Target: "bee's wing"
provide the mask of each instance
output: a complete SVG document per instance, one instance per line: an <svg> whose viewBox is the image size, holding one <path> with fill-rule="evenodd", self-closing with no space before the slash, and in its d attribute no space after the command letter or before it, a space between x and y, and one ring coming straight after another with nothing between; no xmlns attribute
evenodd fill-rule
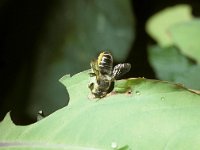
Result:
<svg viewBox="0 0 200 150"><path fill-rule="evenodd" d="M98 65L97 67L97 61L96 60L92 60L90 63L92 73L90 73L90 76L93 76L98 75L98 67L97 69Z"/></svg>
<svg viewBox="0 0 200 150"><path fill-rule="evenodd" d="M127 63L122 63L124 64L119 64L114 67L113 71L113 75L111 76L115 79L118 79L119 78L125 74L130 71L131 67L131 64Z"/></svg>

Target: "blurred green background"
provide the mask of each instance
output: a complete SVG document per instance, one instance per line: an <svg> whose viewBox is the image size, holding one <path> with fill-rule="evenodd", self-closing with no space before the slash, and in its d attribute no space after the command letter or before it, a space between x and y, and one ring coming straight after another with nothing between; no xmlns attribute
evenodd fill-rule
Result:
<svg viewBox="0 0 200 150"><path fill-rule="evenodd" d="M11 115L14 120L17 124L27 124L35 121L37 112L41 109L47 115L67 105L69 98L65 89L58 81L65 74L74 74L90 68L89 64L91 60L97 57L98 53L104 50L108 50L112 52L114 58L115 64L122 62L128 62L132 64L132 70L124 77L140 77L161 79L183 84L187 87L200 90L199 76L200 70L198 53L200 53L199 45L200 37L198 33L200 30L200 24L198 18L200 14L200 1L196 0L166 0L162 1L156 0L112 0L108 1L86 0L81 1L65 0L45 0L41 1L37 0L20 0L16 1L12 0L2 0L0 3L0 42L1 56L0 60L1 68L0 121L8 111L12 110ZM177 4L190 4L186 5L177 6ZM172 9L166 10L167 7L172 7ZM188 49L194 53L188 53Z"/></svg>

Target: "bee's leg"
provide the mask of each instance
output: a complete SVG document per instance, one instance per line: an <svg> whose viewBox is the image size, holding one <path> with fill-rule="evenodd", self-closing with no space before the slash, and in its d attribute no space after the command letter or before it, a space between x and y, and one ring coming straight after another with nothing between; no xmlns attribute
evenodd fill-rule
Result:
<svg viewBox="0 0 200 150"><path fill-rule="evenodd" d="M94 73L89 73L89 76L92 77L96 76L96 74Z"/></svg>
<svg viewBox="0 0 200 150"><path fill-rule="evenodd" d="M92 100L96 98L92 93L89 93L88 98L88 99Z"/></svg>

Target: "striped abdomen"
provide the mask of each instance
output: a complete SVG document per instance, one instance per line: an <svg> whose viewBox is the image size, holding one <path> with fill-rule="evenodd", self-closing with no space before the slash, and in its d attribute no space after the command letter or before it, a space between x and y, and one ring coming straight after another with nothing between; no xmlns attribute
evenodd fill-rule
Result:
<svg viewBox="0 0 200 150"><path fill-rule="evenodd" d="M99 56L97 61L98 63L99 70L101 74L111 75L112 74L113 66L113 60L112 55L108 52L102 52Z"/></svg>

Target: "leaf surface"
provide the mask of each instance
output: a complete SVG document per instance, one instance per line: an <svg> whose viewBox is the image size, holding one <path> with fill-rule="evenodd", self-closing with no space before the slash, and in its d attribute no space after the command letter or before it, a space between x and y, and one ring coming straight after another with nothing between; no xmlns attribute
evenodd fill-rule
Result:
<svg viewBox="0 0 200 150"><path fill-rule="evenodd" d="M104 98L100 99L88 99L89 90L87 87L89 80L88 71L84 71L71 77L68 74L59 80L68 88L70 99L69 105L59 110L36 123L26 126L18 126L13 124L8 114L0 124L0 149L20 149L24 148L35 149L51 149L82 150L87 149L91 150L108 149L142 149L181 149L186 143L180 143L179 140L186 141L189 135L190 139L186 145L190 145L190 149L195 149L195 147L200 147L199 139L200 137L200 96L179 85L156 80L150 80L142 78L132 78L125 80L120 80L116 82L114 90L111 94ZM130 89L130 92L121 93L117 93L120 88Z"/></svg>
<svg viewBox="0 0 200 150"><path fill-rule="evenodd" d="M200 65L198 64L193 63L182 54L178 49L174 47L162 48L158 46L152 46L148 48L149 57L149 61L151 65L154 69L158 78L162 80L165 80L174 82L179 83L184 85L188 88L195 89L200 89L199 77L200 71Z"/></svg>
<svg viewBox="0 0 200 150"><path fill-rule="evenodd" d="M178 23L184 22L192 19L191 8L189 5L181 4L182 5L178 5L171 7L169 7L157 13L151 17L148 21L146 25L146 30L149 35L155 40L158 42L159 46L164 47L170 46L173 44L173 40L170 35L169 32L170 27Z"/></svg>
<svg viewBox="0 0 200 150"><path fill-rule="evenodd" d="M173 40L175 46L176 45L180 49L183 54L193 59L200 64L200 28L200 19L192 19L194 20L183 23L175 25L174 26L169 29L171 30L169 30Z"/></svg>

